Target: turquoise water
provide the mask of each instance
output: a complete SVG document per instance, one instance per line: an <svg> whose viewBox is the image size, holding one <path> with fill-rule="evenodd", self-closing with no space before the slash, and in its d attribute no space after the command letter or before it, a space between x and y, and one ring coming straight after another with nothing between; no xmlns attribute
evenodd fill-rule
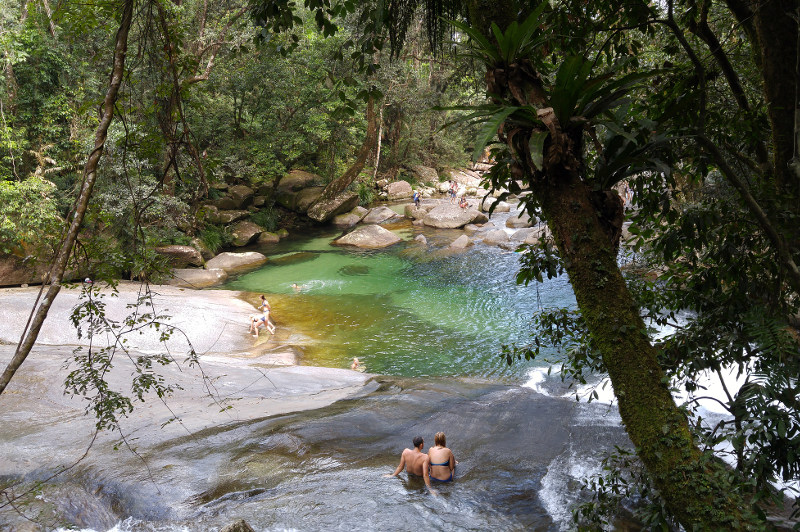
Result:
<svg viewBox="0 0 800 532"><path fill-rule="evenodd" d="M303 364L345 367L357 356L369 372L401 376L462 376L523 378L531 364L518 363L510 368L498 355L503 344L522 343L530 340L530 318L539 308L560 305L574 306L574 296L566 278L555 279L539 285L520 286L514 281L519 268L519 254L495 247L479 244L461 252L453 252L443 249L461 232L424 230L430 242L426 247L412 240L423 229L401 224L395 231L407 240L390 248L366 251L329 245L340 233L328 231L305 237L288 239L275 246L259 249L271 259L264 267L226 283L225 288L266 294L273 308L273 317L280 330L282 325L298 331L309 339L303 343ZM302 286L299 293L292 288L293 282Z"/></svg>

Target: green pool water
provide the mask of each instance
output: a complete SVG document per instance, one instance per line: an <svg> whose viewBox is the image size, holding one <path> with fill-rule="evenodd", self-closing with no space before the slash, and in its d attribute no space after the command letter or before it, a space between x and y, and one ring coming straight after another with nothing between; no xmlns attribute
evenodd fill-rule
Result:
<svg viewBox="0 0 800 532"><path fill-rule="evenodd" d="M273 308L273 317L278 327L291 328L304 353L301 364L340 367L348 367L353 357L358 357L372 373L406 376L467 376L525 378L531 364L519 363L510 367L498 356L502 345L530 341L530 318L539 308L560 305L574 305L574 297L566 279L556 279L540 285L520 286L514 280L519 267L519 254L491 246L477 245L458 253L446 251L443 246L461 233L453 231L427 232L431 242L426 246L413 241L413 236L422 230L410 226L393 228L407 241L385 249L368 251L333 246L329 243L340 233L329 231L318 232L312 236L291 238L271 247L258 250L269 256L269 262L260 269L241 276L226 284L225 288L247 291L266 294ZM295 283L302 286L298 293L291 285Z"/></svg>

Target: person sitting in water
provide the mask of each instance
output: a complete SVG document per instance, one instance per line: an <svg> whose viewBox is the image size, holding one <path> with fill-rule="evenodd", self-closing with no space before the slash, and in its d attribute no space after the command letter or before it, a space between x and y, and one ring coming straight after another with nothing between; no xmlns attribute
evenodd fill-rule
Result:
<svg viewBox="0 0 800 532"><path fill-rule="evenodd" d="M437 432L434 437L435 445L429 449L428 453L430 465L430 480L437 482L449 482L453 480L454 476L454 470L457 463L451 450L446 447L446 438L444 432Z"/></svg>
<svg viewBox="0 0 800 532"><path fill-rule="evenodd" d="M354 357L351 365L351 369L354 370L359 370L361 364L358 358L356 357Z"/></svg>
<svg viewBox="0 0 800 532"><path fill-rule="evenodd" d="M299 285L295 283L294 283L291 285L295 292L301 292L304 287L303 285Z"/></svg>
<svg viewBox="0 0 800 532"><path fill-rule="evenodd" d="M422 477L427 488L431 489L431 485L429 472L430 466L430 457L422 451L425 442L421 436L415 436L412 442L414 446L413 450L407 448L403 450L399 464L396 470L391 474L385 474L384 477L388 477L397 476L405 468L409 474Z"/></svg>

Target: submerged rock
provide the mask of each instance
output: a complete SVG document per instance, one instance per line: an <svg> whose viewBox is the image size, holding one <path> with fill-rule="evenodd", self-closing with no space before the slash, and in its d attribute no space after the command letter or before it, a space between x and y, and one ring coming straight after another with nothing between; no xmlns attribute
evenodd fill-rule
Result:
<svg viewBox="0 0 800 532"><path fill-rule="evenodd" d="M427 245L427 239L424 235L420 234L413 239L423 245Z"/></svg>
<svg viewBox="0 0 800 532"><path fill-rule="evenodd" d="M388 247L403 240L400 237L388 230L378 225L365 225L333 241L334 245L349 245L367 249Z"/></svg>

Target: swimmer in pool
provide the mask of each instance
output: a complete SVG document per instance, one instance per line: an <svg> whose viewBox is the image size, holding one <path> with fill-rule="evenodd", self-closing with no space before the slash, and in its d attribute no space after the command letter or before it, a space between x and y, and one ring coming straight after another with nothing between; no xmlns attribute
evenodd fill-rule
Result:
<svg viewBox="0 0 800 532"><path fill-rule="evenodd" d="M435 445L429 449L428 453L430 465L430 477L433 482L451 482L454 478L454 470L457 463L451 450L446 447L446 440L444 432L437 432L434 437Z"/></svg>
<svg viewBox="0 0 800 532"><path fill-rule="evenodd" d="M405 468L410 475L414 475L422 477L428 489L431 489L431 483L429 474L430 460L429 456L422 452L424 445L424 441L421 435L413 438L414 449L404 449L401 455L400 463L394 473L384 475L386 478L398 475ZM434 494L436 492L431 490Z"/></svg>

